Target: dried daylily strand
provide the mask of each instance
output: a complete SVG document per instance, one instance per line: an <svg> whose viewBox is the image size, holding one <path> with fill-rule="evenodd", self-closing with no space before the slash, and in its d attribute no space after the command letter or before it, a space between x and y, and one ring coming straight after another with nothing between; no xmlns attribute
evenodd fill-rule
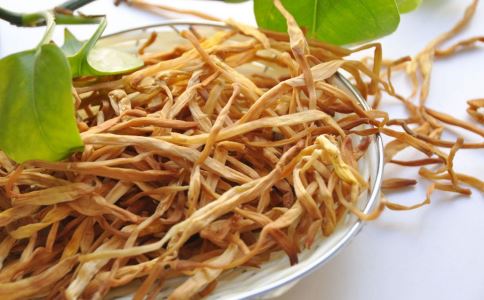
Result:
<svg viewBox="0 0 484 300"><path fill-rule="evenodd" d="M195 10L185 9L180 9L169 6L159 4L155 4L147 2L140 0L129 0L129 4L135 7L139 7L140 8L145 9L149 8L151 10L156 9L154 10L166 11L175 13L180 14L190 15L204 19L212 21L221 21L220 19L213 16L208 15Z"/></svg>
<svg viewBox="0 0 484 300"><path fill-rule="evenodd" d="M439 164L443 162L443 160L439 158L426 158L428 159L415 160L411 161L407 161L395 160L393 159L388 162L390 163L397 164L397 165L413 167L414 166L421 166L433 164Z"/></svg>
<svg viewBox="0 0 484 300"><path fill-rule="evenodd" d="M484 107L484 99L476 99L474 100L470 100L467 102L469 106L467 109L467 111L471 117L475 119L477 121L482 124L484 124L484 111L483 113Z"/></svg>
<svg viewBox="0 0 484 300"><path fill-rule="evenodd" d="M459 52L467 50L476 46L476 44L484 42L484 36L477 36L479 37L474 37L464 40L460 41L449 47L445 49L437 49L435 52L435 56L440 58L441 57L445 57L453 55Z"/></svg>
<svg viewBox="0 0 484 300"><path fill-rule="evenodd" d="M385 179L382 184L382 190L392 190L405 188L413 186L417 184L417 181L413 179L395 178L388 178L390 179Z"/></svg>
<svg viewBox="0 0 484 300"><path fill-rule="evenodd" d="M215 142L218 134L222 128L223 125L228 114L235 97L239 94L240 90L239 85L234 85L234 89L232 95L229 99L227 103L224 107L220 112L215 121L214 124L209 133L209 135L205 144L204 149L201 153L197 161L198 164L202 163L207 158L210 153L211 149Z"/></svg>
<svg viewBox="0 0 484 300"><path fill-rule="evenodd" d="M384 197L383 196L382 202L388 209L398 211L405 211L417 209L423 206L428 205L430 204L431 200L430 198L432 194L436 187L435 183L433 183L427 188L426 197L421 203L414 204L409 206L391 202Z"/></svg>
<svg viewBox="0 0 484 300"><path fill-rule="evenodd" d="M231 26L240 31L246 35L252 36L256 39L262 44L264 48L270 48L270 42L268 38L256 28L240 23L230 18L226 20L225 19L225 23Z"/></svg>
<svg viewBox="0 0 484 300"><path fill-rule="evenodd" d="M150 46L156 41L157 37L157 33L153 31L150 35L150 37L139 47L137 52L139 55L143 55L146 49Z"/></svg>
<svg viewBox="0 0 484 300"><path fill-rule="evenodd" d="M433 117L445 123L466 129L468 131L473 132L481 136L482 137L484 137L484 129L482 129L470 123L460 120L456 119L450 115L440 112L438 112L429 108L426 108L426 112L428 113Z"/></svg>
<svg viewBox="0 0 484 300"><path fill-rule="evenodd" d="M309 109L316 109L316 94L313 77L306 56L308 53L308 45L304 34L298 25L296 21L292 15L286 10L279 0L274 0L273 2L275 6L285 18L287 22L288 31L291 49L294 56L302 71L309 94Z"/></svg>
<svg viewBox="0 0 484 300"><path fill-rule="evenodd" d="M198 269L194 270L194 274L181 285L175 289L168 299L173 300L182 299L186 299L192 297L220 275L223 271L220 269L211 269L207 268L205 269ZM228 263L233 260L237 255L239 251L238 247L234 244L230 244L227 248L223 254L218 257L210 259L207 262L212 265L223 265Z"/></svg>

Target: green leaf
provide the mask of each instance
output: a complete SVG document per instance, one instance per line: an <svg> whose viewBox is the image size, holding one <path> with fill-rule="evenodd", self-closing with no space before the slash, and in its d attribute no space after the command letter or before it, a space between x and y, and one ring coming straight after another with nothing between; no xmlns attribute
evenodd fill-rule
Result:
<svg viewBox="0 0 484 300"><path fill-rule="evenodd" d="M143 66L143 61L136 56L128 53L111 48L105 47L101 48L95 48L91 50L88 56L87 60L89 65L92 69L93 75L109 75L123 73L135 70Z"/></svg>
<svg viewBox="0 0 484 300"><path fill-rule="evenodd" d="M65 27L64 34L64 44L61 48L67 57L73 56L82 48L83 44L81 41L77 40L77 38L66 28Z"/></svg>
<svg viewBox="0 0 484 300"><path fill-rule="evenodd" d="M34 159L53 161L65 158L73 152L82 150L83 144L78 131L74 114L71 79L69 65L61 49L53 44L44 44L35 49L14 54L0 60L0 131L0 148L11 158L19 163Z"/></svg>
<svg viewBox="0 0 484 300"><path fill-rule="evenodd" d="M66 29L64 39L64 44L62 48L68 59L71 69L72 77L76 77L80 76L91 75L91 68L87 62L87 58L89 51L93 48L97 41L100 37L105 29L107 25L106 18L103 18L94 34L93 34L89 40L83 43L78 40Z"/></svg>
<svg viewBox="0 0 484 300"><path fill-rule="evenodd" d="M420 5L422 0L397 0L398 10L399 8L400 13L406 13L415 10Z"/></svg>
<svg viewBox="0 0 484 300"><path fill-rule="evenodd" d="M103 18L100 23L97 29L90 39L83 43L76 39L72 33L66 29L64 35L64 44L62 48L68 59L71 67L72 77L86 76L91 75L95 76L106 75L112 75L130 72L143 66L143 61L134 55L113 49L107 48L97 49L93 48L107 26L106 18Z"/></svg>
<svg viewBox="0 0 484 300"><path fill-rule="evenodd" d="M336 44L350 44L375 39L391 33L397 29L400 18L398 9L394 0L373 0L369 1L363 0L296 0L280 0L286 9L294 16L300 26L306 29L309 37ZM254 0L254 10L257 22L260 27L277 31L285 32L287 28L285 20L279 12L274 6L272 0Z"/></svg>

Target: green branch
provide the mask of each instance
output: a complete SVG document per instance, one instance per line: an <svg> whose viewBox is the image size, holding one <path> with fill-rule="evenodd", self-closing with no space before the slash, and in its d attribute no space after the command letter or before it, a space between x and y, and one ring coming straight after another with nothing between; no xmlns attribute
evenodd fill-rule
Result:
<svg viewBox="0 0 484 300"><path fill-rule="evenodd" d="M2 19L12 24L20 26L22 24L23 20L22 14L17 13L6 10L0 7L0 19Z"/></svg>
<svg viewBox="0 0 484 300"><path fill-rule="evenodd" d="M13 25L24 27L29 27L42 26L46 24L45 15L43 12L29 13L18 13L7 10L0 7L0 18L8 22ZM93 17L87 16L80 16L69 14L62 12L57 12L54 8L54 16L57 24L86 24L99 23L100 20L98 16ZM96 0L69 0L59 6L59 10L72 11L84 6Z"/></svg>

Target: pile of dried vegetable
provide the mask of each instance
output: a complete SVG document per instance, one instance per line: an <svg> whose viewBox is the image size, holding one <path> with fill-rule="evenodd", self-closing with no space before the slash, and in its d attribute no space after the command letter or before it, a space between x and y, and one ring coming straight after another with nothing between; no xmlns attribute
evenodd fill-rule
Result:
<svg viewBox="0 0 484 300"><path fill-rule="evenodd" d="M481 41L482 37L464 41L444 50L438 47L466 26L476 9L477 0L468 8L464 17L452 30L439 37L413 58L407 57L394 61L382 61L381 46L377 43L349 49L306 40L303 33L289 13L275 1L288 23L288 34L260 31L234 21L226 22L231 28L206 37L194 29L179 33L191 44L178 46L167 52L153 53L148 51L156 35L139 49L147 66L131 75L76 79L74 92L79 126L86 148L65 162L30 161L17 166L0 151L0 299L51 297L90 299L103 297L112 289L141 279L134 299L153 298L162 288L167 279L183 276L187 279L171 293L170 300L207 296L216 286L217 278L224 271L242 266L255 267L269 259L272 252L283 250L293 265L301 248L312 246L320 233L328 237L348 210L364 220L375 219L384 208L399 210L412 209L428 203L434 189L470 195L469 186L483 192L483 181L454 171L453 160L459 149L484 148L483 142L441 140L442 133L450 126L461 127L483 138L484 130L480 127L425 107L433 59L450 55ZM358 163L376 132L394 138L385 147L385 162L408 167L420 167L419 175L431 181L425 201L410 206L392 203L383 198L371 216L364 214L357 207L358 196L367 191L368 184L358 170ZM331 84L328 79L340 69L348 71L364 97L372 97L374 110L364 111L352 97ZM391 83L392 72L406 71L414 84L414 96L420 90L420 104L397 94ZM408 109L408 119L393 119L377 107L382 95L398 99ZM254 63L281 67L280 76L244 72L242 67ZM385 180L383 188L388 191L416 184L415 180L393 178ZM469 101L469 113L478 123L483 123L483 99ZM426 158L410 161L395 160L397 153L409 147L424 154ZM374 59L369 63L344 59L351 54L373 47ZM337 113L343 114L341 118L332 118Z"/></svg>

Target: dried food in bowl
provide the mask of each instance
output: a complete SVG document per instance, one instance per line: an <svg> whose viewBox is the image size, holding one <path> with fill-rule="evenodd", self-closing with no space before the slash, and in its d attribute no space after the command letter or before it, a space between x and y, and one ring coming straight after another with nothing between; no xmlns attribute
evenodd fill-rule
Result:
<svg viewBox="0 0 484 300"><path fill-rule="evenodd" d="M2 187L15 194L15 206L3 213L3 221L10 235L1 241L7 250L5 276L16 270L29 274L19 281L1 286L0 295L19 284L29 286L18 297L55 297L61 295L71 298L126 295L138 297L159 294L173 299L203 296L210 298L245 298L270 293L303 276L326 261L345 245L361 227L361 221L348 210L360 215L368 214L378 199L382 168L382 147L379 135L373 133L369 119L361 118L368 108L363 99L337 71L348 62L319 51L309 64L315 85L312 95L287 42L272 39L268 45L253 30L244 35L215 23L206 24L182 22L129 31L107 37L97 45L141 52L147 66L125 76L85 77L74 80L77 119L85 149L62 162L30 161L0 180ZM40 258L31 264L16 263L23 253L33 262L36 254ZM47 244L30 254L30 248L39 243ZM42 286L30 283L42 280Z"/></svg>
<svg viewBox="0 0 484 300"><path fill-rule="evenodd" d="M311 247L298 254L299 260L297 264L291 266L284 252L280 251L271 255L270 260L261 264L260 268L243 267L226 272L217 279L217 288L207 295L207 299L241 299L259 296L269 298L280 294L292 286L295 282L326 262L345 246L361 228L364 224L355 215L347 213L339 222L334 232L325 237L320 235ZM143 27L114 34L106 37L100 42L100 46L116 47L125 50L138 51L141 47L146 57L156 56L160 53L167 54L177 52L175 47L190 47L189 41L180 36L180 32L190 29L205 37L211 36L216 32L228 30L225 24L216 22L179 21L162 23L158 25ZM369 189L358 198L358 206L364 214L374 209L379 197L383 166L383 149L380 134L372 136L367 150L358 164L358 168L369 184ZM261 74L268 78L277 78L286 71L277 64L250 62L238 67L243 74ZM365 110L371 109L364 99L352 84L340 73L337 73L327 81L352 98ZM165 288L161 292L160 297L167 297L185 278L165 282ZM238 35L231 38L238 43L251 40L245 36ZM356 145L362 138L354 137L353 141ZM339 113L335 118L342 118L345 114ZM131 288L136 289L138 284L134 284ZM359 126L364 129L371 126ZM150 44L146 47L148 40Z"/></svg>

